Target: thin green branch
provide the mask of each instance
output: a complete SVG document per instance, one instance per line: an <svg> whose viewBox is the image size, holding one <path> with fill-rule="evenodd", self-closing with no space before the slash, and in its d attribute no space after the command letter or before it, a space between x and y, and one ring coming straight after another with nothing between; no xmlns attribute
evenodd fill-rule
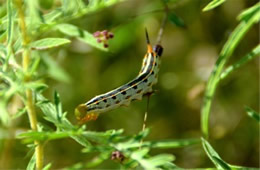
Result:
<svg viewBox="0 0 260 170"><path fill-rule="evenodd" d="M23 54L23 68L25 76L25 81L30 81L30 76L28 73L28 69L30 62L30 54L31 52L29 47L29 38L27 34L25 19L22 0L15 0L18 11L19 19L19 26L21 31L22 37L22 44L24 49ZM34 105L35 105L33 98L33 94L32 90L28 89L26 91L26 103L28 115L29 117L30 125L33 131L37 131L37 119ZM36 158L36 168L39 169L39 170L43 168L43 146L41 142L36 140L34 142L36 146L35 150Z"/></svg>
<svg viewBox="0 0 260 170"><path fill-rule="evenodd" d="M260 50L260 45L259 45L256 47L249 53L245 56L243 57L238 61L232 65L225 69L225 71L223 71L220 77L220 81L221 80L225 78L232 72L240 67L250 61L258 56L259 58Z"/></svg>
<svg viewBox="0 0 260 170"><path fill-rule="evenodd" d="M213 99L214 94L219 81L220 76L225 65L229 58L230 57L240 41L252 26L255 23L259 22L260 16L260 11L259 9L260 3L259 3L242 13L245 14L246 12L248 17L244 17L244 18L243 20L242 18L240 23L232 33L227 42L224 46L217 61L211 74L206 88L204 99L201 111L201 129L204 137L208 139L209 131L209 118L211 106Z"/></svg>

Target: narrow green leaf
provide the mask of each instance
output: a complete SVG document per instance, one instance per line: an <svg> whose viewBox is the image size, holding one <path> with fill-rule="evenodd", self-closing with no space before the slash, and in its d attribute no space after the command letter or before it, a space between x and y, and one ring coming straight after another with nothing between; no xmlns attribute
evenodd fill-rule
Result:
<svg viewBox="0 0 260 170"><path fill-rule="evenodd" d="M212 0L207 6L203 8L203 11L207 11L217 7L218 6L225 2L227 0Z"/></svg>
<svg viewBox="0 0 260 170"><path fill-rule="evenodd" d="M0 55L2 58L6 58L7 53L6 50L6 46L2 44L0 44Z"/></svg>
<svg viewBox="0 0 260 170"><path fill-rule="evenodd" d="M110 150L109 152L104 151L102 152L97 156L93 158L95 159L93 159L87 162L86 167L86 168L90 168L95 167L103 162L109 158L110 158L111 154Z"/></svg>
<svg viewBox="0 0 260 170"><path fill-rule="evenodd" d="M13 1L9 0L7 2L7 11L8 19L7 36L7 54L3 70L6 70L8 66L10 57L11 57L12 53L12 45L13 29L14 22L13 19L13 13L12 2Z"/></svg>
<svg viewBox="0 0 260 170"><path fill-rule="evenodd" d="M26 113L27 110L25 106L24 108L19 109L17 113L15 113L12 117L12 119L15 119L21 116Z"/></svg>
<svg viewBox="0 0 260 170"><path fill-rule="evenodd" d="M62 9L64 14L67 15L73 15L74 13L78 13L84 6L83 2L82 1L74 0L75 1L67 0L63 0L61 1L62 3Z"/></svg>
<svg viewBox="0 0 260 170"><path fill-rule="evenodd" d="M157 155L150 158L148 160L150 163L151 164L155 167L159 167L168 163L169 162L173 161L175 158L173 155L167 154L159 154L161 155Z"/></svg>
<svg viewBox="0 0 260 170"><path fill-rule="evenodd" d="M45 170L49 170L51 168L52 164L50 163L49 163L42 169Z"/></svg>
<svg viewBox="0 0 260 170"><path fill-rule="evenodd" d="M143 158L144 156L148 154L149 150L148 148L144 148L137 150L131 153L130 157L132 157L130 158L136 161L143 167L146 169L154 169L155 167L149 163L149 161Z"/></svg>
<svg viewBox="0 0 260 170"><path fill-rule="evenodd" d="M172 12L170 12L168 16L168 18L171 22L172 23L177 26L180 27L186 27L184 21L174 13Z"/></svg>
<svg viewBox="0 0 260 170"><path fill-rule="evenodd" d="M62 45L70 43L70 40L62 38L43 38L45 39L38 40L31 43L30 45L33 50L44 50L57 47Z"/></svg>
<svg viewBox="0 0 260 170"><path fill-rule="evenodd" d="M232 169L231 166L226 163L222 160L217 157L213 156L212 155L212 159L214 159L214 160L222 169L227 170L231 170Z"/></svg>
<svg viewBox="0 0 260 170"><path fill-rule="evenodd" d="M36 158L35 154L33 154L27 166L26 170L34 170L35 168L36 162Z"/></svg>
<svg viewBox="0 0 260 170"><path fill-rule="evenodd" d="M172 140L158 141L154 141L150 142L151 147L154 148L166 149L167 148L178 148L188 146L195 144L197 144L201 141L198 139L183 139L181 140ZM146 142L144 142L144 145L146 145ZM147 143L148 145L148 142Z"/></svg>
<svg viewBox="0 0 260 170"><path fill-rule="evenodd" d="M209 78L206 89L204 97L204 99L201 111L201 128L203 135L207 138L209 134L209 122L210 112L211 106L215 91L219 82L222 71L226 63L230 57L241 40L248 31L255 23L259 22L260 16L260 10L250 10L255 8L255 6L254 6L244 11L249 11L252 13L246 13L251 17L244 20L243 19L240 23L232 33L222 49L220 53L219 57Z"/></svg>
<svg viewBox="0 0 260 170"><path fill-rule="evenodd" d="M44 21L48 24L54 21L61 16L62 16L63 13L61 9L59 8L57 8L48 13L44 15ZM42 26L49 26L44 24L43 24ZM47 0L43 0L41 1L45 1Z"/></svg>
<svg viewBox="0 0 260 170"><path fill-rule="evenodd" d="M5 30L1 30L0 33L0 42L4 41L5 37L6 37L7 31Z"/></svg>
<svg viewBox="0 0 260 170"><path fill-rule="evenodd" d="M30 75L33 75L36 71L39 65L41 60L40 56L36 55L38 56L35 56L35 58L33 60L28 72L29 72Z"/></svg>
<svg viewBox="0 0 260 170"><path fill-rule="evenodd" d="M256 112L256 111L251 108L247 106L246 105L245 109L248 115L249 116L254 119L260 123L260 114Z"/></svg>
<svg viewBox="0 0 260 170"><path fill-rule="evenodd" d="M3 101L0 101L0 114L1 112L0 116L1 122L4 123L2 124L7 126L9 124L10 120L9 119L9 115L6 109L6 105L7 105L5 100L1 100Z"/></svg>
<svg viewBox="0 0 260 170"><path fill-rule="evenodd" d="M62 106L60 101L60 97L58 93L57 92L56 90L54 93L54 102L56 109L57 115L57 119L60 120L61 120L62 116L63 112L62 114Z"/></svg>
<svg viewBox="0 0 260 170"><path fill-rule="evenodd" d="M58 120L57 117L56 108L54 104L53 104L40 94L38 93L36 96L37 101L36 106L40 108L44 114L45 116L44 118L48 121L52 122L59 130L67 132L68 131L76 131L77 129L78 128L74 126L65 118L67 117L63 117L62 120ZM80 144L86 147L90 147L91 145L82 135L80 136L76 134L70 134L70 138L71 137Z"/></svg>
<svg viewBox="0 0 260 170"><path fill-rule="evenodd" d="M70 76L69 76L63 68L58 65L56 61L51 57L47 55L45 55L43 54L42 60L47 66L47 72L50 77L54 79L62 82L69 83L71 80Z"/></svg>
<svg viewBox="0 0 260 170"><path fill-rule="evenodd" d="M183 170L183 168L178 167L178 166L171 162L167 162L163 164L165 165L162 166L162 169L172 170L173 169Z"/></svg>
<svg viewBox="0 0 260 170"><path fill-rule="evenodd" d="M37 91L41 91L48 88L48 87L49 86L44 83L40 81L32 81L30 82L29 82L25 84L25 88L30 89L36 90Z"/></svg>
<svg viewBox="0 0 260 170"><path fill-rule="evenodd" d="M53 123L54 124L58 126L60 125L60 121L57 118L56 108L54 104L53 104L48 100L40 94L37 94L37 101L36 106L37 106L41 109L45 116L44 118L48 121ZM69 124L68 127L70 127Z"/></svg>
<svg viewBox="0 0 260 170"><path fill-rule="evenodd" d="M122 130L121 129L119 130L109 130L105 132L100 132L88 131L84 131L82 135L87 139L94 142L101 143L107 143L107 141L116 135L118 136L118 135L122 134Z"/></svg>
<svg viewBox="0 0 260 170"><path fill-rule="evenodd" d="M156 169L165 165L168 165L172 161L174 160L174 156L169 154L162 154L154 156L149 158L149 157L147 158L149 150L148 148L143 148L135 151L130 154L130 158L136 161L145 169Z"/></svg>
<svg viewBox="0 0 260 170"><path fill-rule="evenodd" d="M80 131L63 131L49 132L40 131L42 132L29 131L31 132L25 132L18 135L17 138L24 139L25 144L26 143L30 143L36 141L34 140L42 141L51 140L55 140L63 138L67 138L71 136L71 135L75 135L78 136L82 134L82 132Z"/></svg>
<svg viewBox="0 0 260 170"><path fill-rule="evenodd" d="M37 32L38 31L37 29L40 25L41 24L43 19L42 20L41 12L39 8L39 6L38 1L32 0L29 0L25 1L28 12L29 18L28 16L27 21L28 25L27 28L30 32L31 33Z"/></svg>
<svg viewBox="0 0 260 170"><path fill-rule="evenodd" d="M23 49L22 48L22 40L20 35L18 38L17 36L15 43L13 45L13 50L15 54L21 53Z"/></svg>
<svg viewBox="0 0 260 170"><path fill-rule="evenodd" d="M230 66L224 70L221 74L220 79L222 79L226 78L229 74L243 65L248 62L257 57L259 57L260 51L260 45L259 45L256 47L249 53L245 56L241 58L241 59Z"/></svg>
<svg viewBox="0 0 260 170"><path fill-rule="evenodd" d="M108 51L108 49L103 47L103 45L102 44L97 42L96 38L90 33L85 30L79 28L73 25L69 24L61 24L57 26L57 29L63 33L69 36L78 38L80 40L94 47L103 51Z"/></svg>
<svg viewBox="0 0 260 170"><path fill-rule="evenodd" d="M238 19L239 21L246 20L250 19L252 16L253 18L253 16L256 12L260 11L260 2L259 2L252 7L242 12L238 17Z"/></svg>
<svg viewBox="0 0 260 170"><path fill-rule="evenodd" d="M13 29L13 14L12 10L13 12L12 4L12 0L7 0L7 8L8 22L7 33L8 31L7 38L7 44L10 45L12 41Z"/></svg>
<svg viewBox="0 0 260 170"><path fill-rule="evenodd" d="M201 138L202 142L203 148L207 155L215 165L218 169L231 169L231 168L226 162L222 160L218 154L207 141L203 138Z"/></svg>

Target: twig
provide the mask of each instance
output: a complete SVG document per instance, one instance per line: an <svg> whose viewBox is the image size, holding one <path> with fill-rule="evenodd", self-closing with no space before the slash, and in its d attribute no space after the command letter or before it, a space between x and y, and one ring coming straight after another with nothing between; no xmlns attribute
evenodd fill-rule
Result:
<svg viewBox="0 0 260 170"><path fill-rule="evenodd" d="M24 49L23 52L23 69L25 76L25 81L30 81L31 77L28 73L28 69L30 62L30 48L28 47L29 43L29 38L27 34L25 19L22 0L15 0L18 11L19 21L19 26L21 31L22 37L22 44ZM37 119L34 105L33 94L32 90L28 89L26 91L26 106L29 118L31 128L33 131L37 131ZM36 154L36 169L41 170L43 167L43 147L42 143L36 140L34 142L36 146L35 150Z"/></svg>
<svg viewBox="0 0 260 170"><path fill-rule="evenodd" d="M164 5L165 16L164 17L161 24L157 39L156 44L160 44L161 42L162 37L165 26L167 22L169 10L168 5L162 0L162 2Z"/></svg>
<svg viewBox="0 0 260 170"><path fill-rule="evenodd" d="M164 17L159 31L157 39L156 44L161 44L161 41L164 29L167 21L168 16L167 12Z"/></svg>
<svg viewBox="0 0 260 170"><path fill-rule="evenodd" d="M158 35L157 39L156 44L160 44L162 39L163 32L167 21L168 16L168 12L169 10L167 4L163 1L162 1L164 5L165 9L164 7L165 15L162 21ZM144 119L143 124L142 131L144 131L146 127L147 118L148 114L149 104L149 100L152 93L149 93L147 96L147 106L146 111L144 115ZM140 143L140 150L143 142L143 138Z"/></svg>
<svg viewBox="0 0 260 170"><path fill-rule="evenodd" d="M147 97L147 102L146 113L145 111L144 117L142 131L144 131L146 127L147 118L149 106L149 101L151 94L148 94ZM140 150L143 143L143 138L140 143L140 146L139 148Z"/></svg>

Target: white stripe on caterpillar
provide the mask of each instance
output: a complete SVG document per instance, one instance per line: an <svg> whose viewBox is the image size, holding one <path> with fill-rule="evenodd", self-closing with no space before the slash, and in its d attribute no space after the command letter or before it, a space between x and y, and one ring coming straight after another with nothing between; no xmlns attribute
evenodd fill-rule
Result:
<svg viewBox="0 0 260 170"><path fill-rule="evenodd" d="M160 63L160 57L162 54L163 49L160 45L156 45L153 50L150 44L148 35L146 30L147 46L147 52L144 57L141 69L137 77L131 81L126 84L119 87L109 92L100 95L93 98L86 103L80 105L75 109L75 113L76 117L80 122L80 123L84 123L91 120L96 120L99 114L116 108L123 105L128 106L132 100L141 100L144 95L152 91L152 86L157 83L159 69Z"/></svg>

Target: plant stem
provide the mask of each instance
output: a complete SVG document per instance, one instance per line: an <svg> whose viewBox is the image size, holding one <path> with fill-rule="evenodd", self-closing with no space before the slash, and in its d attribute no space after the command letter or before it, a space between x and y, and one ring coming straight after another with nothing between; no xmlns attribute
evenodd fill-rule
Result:
<svg viewBox="0 0 260 170"><path fill-rule="evenodd" d="M28 69L30 62L30 48L28 47L29 43L29 38L27 34L26 27L25 18L23 9L23 5L22 0L16 0L16 5L18 10L19 20L19 26L21 31L22 37L22 44L24 49L23 54L23 69L25 76L25 81L29 82L31 78L29 74L28 73ZM31 128L33 131L37 131L37 119L34 104L33 94L32 90L28 89L26 91L26 105L29 119ZM41 170L43 166L43 144L39 141L35 140L35 142L34 142L36 146L35 148L36 162L36 169Z"/></svg>
<svg viewBox="0 0 260 170"><path fill-rule="evenodd" d="M208 138L209 132L209 116L212 102L215 91L220 79L220 76L225 65L229 58L233 53L238 44L243 37L252 26L253 24L258 22L260 18L260 12L257 7L260 3L259 3L247 10L246 12L242 13L243 14L247 12L247 14L251 13L250 14L248 18L243 19L242 18L240 23L232 33L223 48L211 74L207 85L204 97L204 99L201 111L201 129L203 134L205 138Z"/></svg>

